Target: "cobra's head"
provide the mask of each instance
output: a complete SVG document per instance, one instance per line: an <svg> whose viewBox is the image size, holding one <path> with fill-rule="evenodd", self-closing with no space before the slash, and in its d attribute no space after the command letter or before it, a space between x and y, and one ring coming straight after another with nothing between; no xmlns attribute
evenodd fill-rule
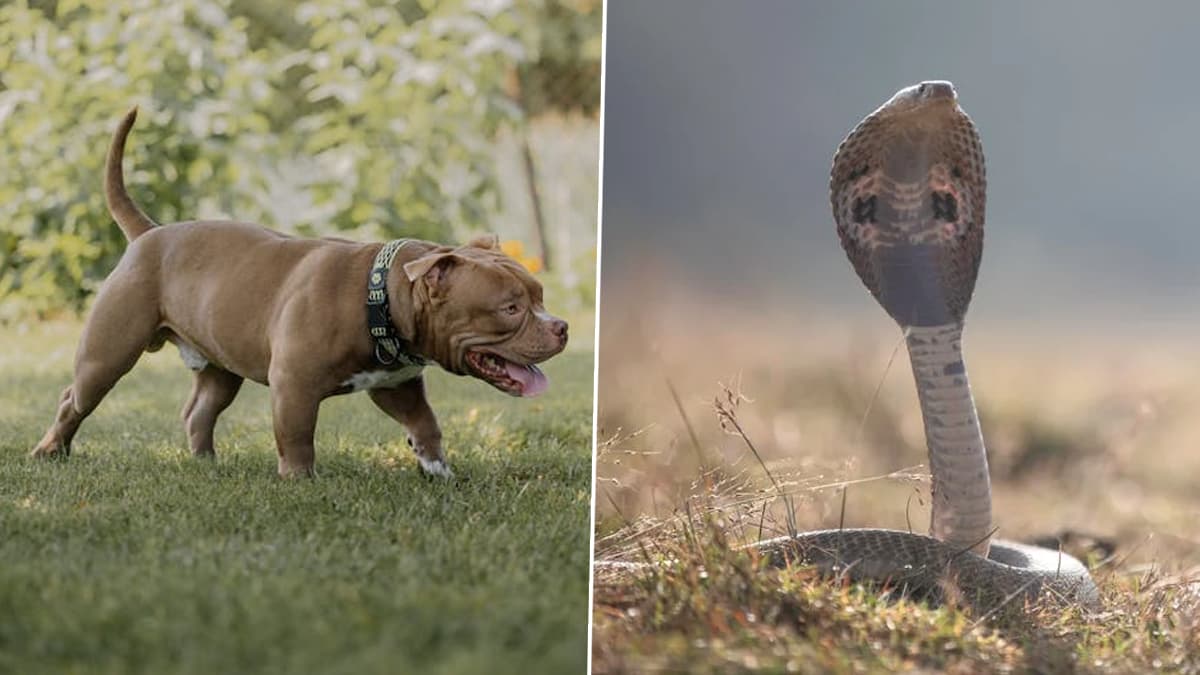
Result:
<svg viewBox="0 0 1200 675"><path fill-rule="evenodd" d="M928 81L901 90L855 127L837 149L831 174L831 205L842 243L855 269L865 285L896 321L905 326L932 326L963 321L973 290L981 257L986 187L984 160L978 133L967 114L959 107L954 86L947 81Z"/></svg>
<svg viewBox="0 0 1200 675"><path fill-rule="evenodd" d="M902 89L892 96L880 109L895 113L900 113L913 111L934 106L956 106L957 93L952 82L941 80L931 80L922 82Z"/></svg>
<svg viewBox="0 0 1200 675"><path fill-rule="evenodd" d="M947 119L961 113L959 106L959 92L954 89L954 85L943 79L929 79L924 82L907 86L894 94L868 117L879 124L913 130L935 131L945 124Z"/></svg>

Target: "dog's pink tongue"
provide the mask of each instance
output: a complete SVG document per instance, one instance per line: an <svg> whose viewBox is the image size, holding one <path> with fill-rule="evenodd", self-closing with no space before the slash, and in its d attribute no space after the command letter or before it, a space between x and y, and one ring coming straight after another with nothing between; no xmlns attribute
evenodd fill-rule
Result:
<svg viewBox="0 0 1200 675"><path fill-rule="evenodd" d="M524 366L508 361L506 367L508 376L522 385L521 395L525 397L535 396L545 391L548 386L548 378L534 365Z"/></svg>

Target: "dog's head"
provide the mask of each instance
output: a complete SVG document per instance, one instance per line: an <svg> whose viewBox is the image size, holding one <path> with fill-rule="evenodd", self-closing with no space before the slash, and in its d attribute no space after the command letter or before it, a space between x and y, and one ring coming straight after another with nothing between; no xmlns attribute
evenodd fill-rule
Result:
<svg viewBox="0 0 1200 675"><path fill-rule="evenodd" d="M419 343L422 353L452 373L474 376L513 396L534 396L547 389L548 379L535 365L561 352L567 343L567 322L549 314L544 308L542 286L522 265L501 251L494 236L477 238L458 248L436 250L403 264L403 273L413 286L413 295L420 319Z"/></svg>

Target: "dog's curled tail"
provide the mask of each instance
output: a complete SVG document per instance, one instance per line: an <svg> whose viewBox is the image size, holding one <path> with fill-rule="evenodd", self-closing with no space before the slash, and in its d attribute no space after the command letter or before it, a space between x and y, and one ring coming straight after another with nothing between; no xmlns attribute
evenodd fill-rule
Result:
<svg viewBox="0 0 1200 675"><path fill-rule="evenodd" d="M125 115L113 137L106 161L105 192L108 209L130 242L158 225L141 210L128 194L123 180L122 162L126 138L137 117L138 108L135 106Z"/></svg>

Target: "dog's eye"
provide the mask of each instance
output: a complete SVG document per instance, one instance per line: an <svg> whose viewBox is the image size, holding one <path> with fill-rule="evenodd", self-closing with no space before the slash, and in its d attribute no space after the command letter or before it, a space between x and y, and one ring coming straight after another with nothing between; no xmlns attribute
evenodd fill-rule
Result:
<svg viewBox="0 0 1200 675"><path fill-rule="evenodd" d="M512 303L503 307L501 310L503 314L510 315L517 315L520 311L520 307L516 303Z"/></svg>

